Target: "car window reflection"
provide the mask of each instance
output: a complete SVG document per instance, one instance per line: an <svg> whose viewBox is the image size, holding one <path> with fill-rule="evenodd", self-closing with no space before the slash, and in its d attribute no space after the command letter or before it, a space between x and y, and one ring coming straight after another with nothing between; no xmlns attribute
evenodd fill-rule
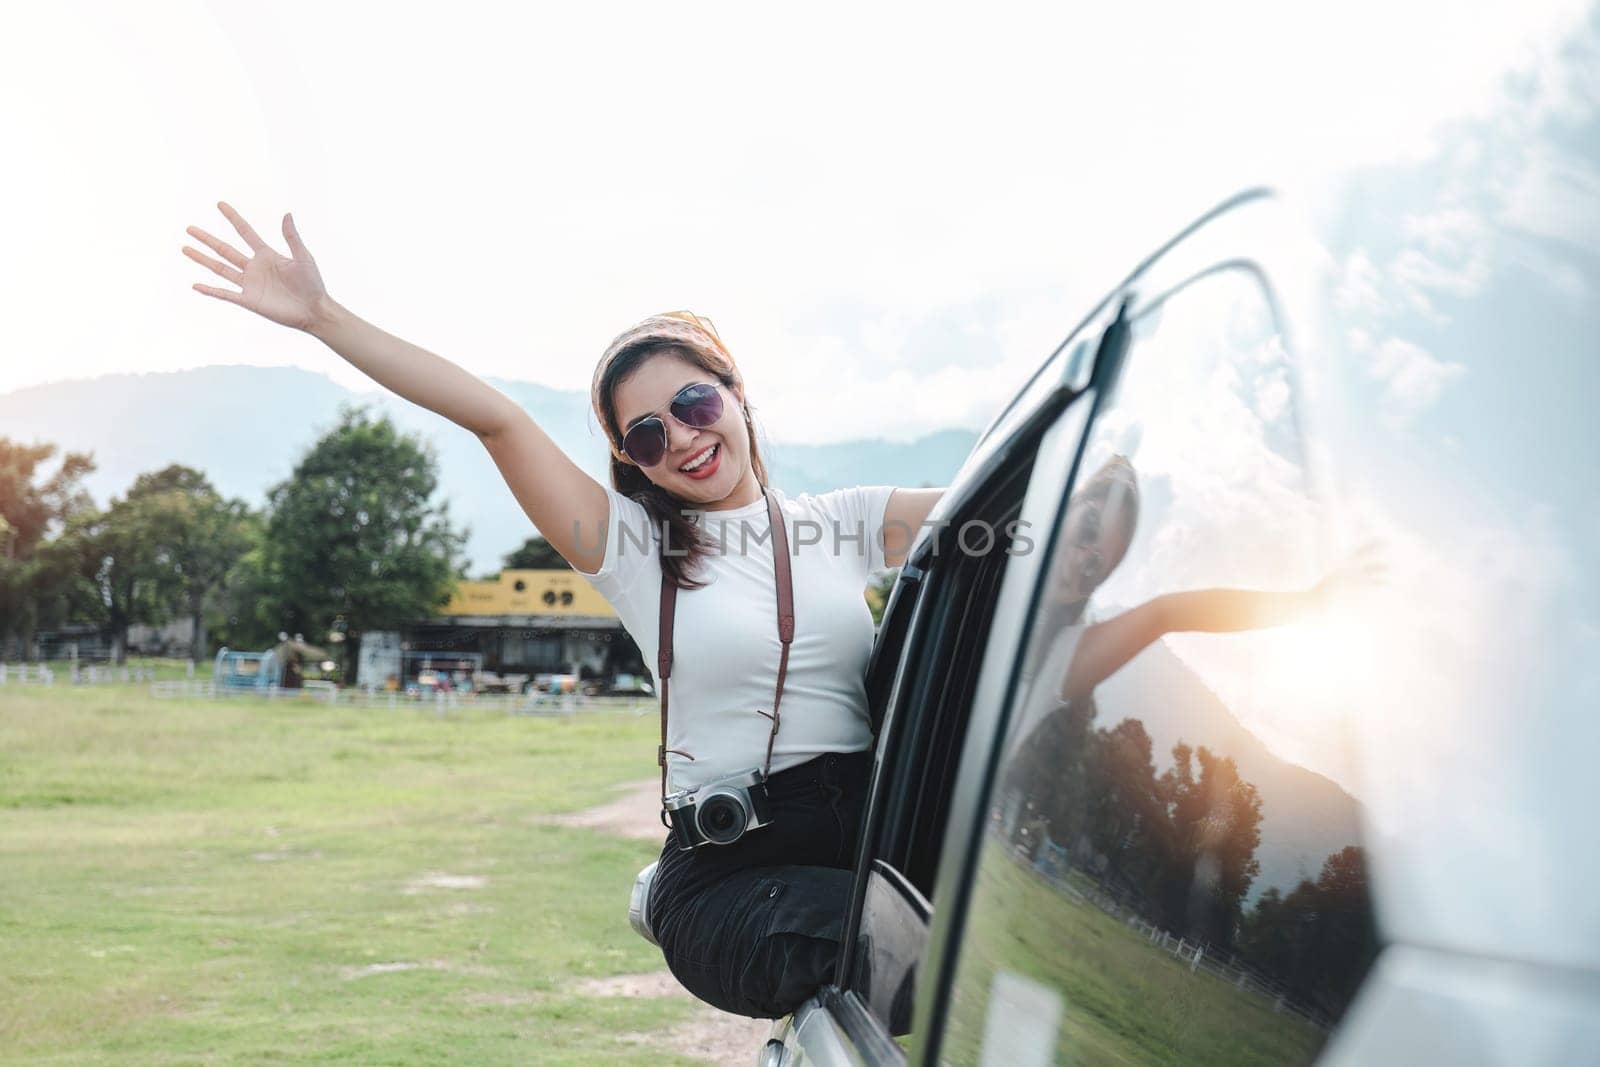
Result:
<svg viewBox="0 0 1600 1067"><path fill-rule="evenodd" d="M1226 506L1186 507L1195 484L1228 483L1230 457L1195 454L1164 463L1151 492L1134 456L1119 448L1135 410L1092 433L1078 485L1060 515L1019 673L953 990L950 1030L942 1052L954 1062L1054 1048L1056 1061L1303 1062L1313 1057L1346 1009L1377 948L1357 802L1343 786L1277 753L1250 730L1211 686L1217 680L1243 685L1269 659L1271 631L1301 627L1383 577L1376 554L1359 551L1321 573L1301 567L1299 584L1283 581L1287 559L1310 557L1302 504L1279 486L1294 483L1294 450L1271 454L1280 480L1252 497L1250 483L1226 500L1261 524L1271 560L1228 549L1240 524ZM1193 662L1176 653L1173 638L1189 634L1216 635Z"/></svg>

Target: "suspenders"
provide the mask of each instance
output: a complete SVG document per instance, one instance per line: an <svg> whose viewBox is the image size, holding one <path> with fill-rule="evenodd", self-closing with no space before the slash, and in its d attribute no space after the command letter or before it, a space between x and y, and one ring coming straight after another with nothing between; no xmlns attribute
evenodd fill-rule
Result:
<svg viewBox="0 0 1600 1067"><path fill-rule="evenodd" d="M770 489L762 486L770 520L777 598L777 619L781 650L768 739L763 776L769 776L774 740L779 727L779 708L785 680L790 647L794 633L794 604L791 565L785 524L775 496ZM669 751L693 759L688 753L667 749L668 697L673 655L673 632L677 586L663 573L660 595L660 621L657 674L660 685L660 720L661 740L658 749L658 761L661 771L661 794L664 802L667 792L667 769L666 756ZM664 808L661 814L663 825L669 826Z"/></svg>

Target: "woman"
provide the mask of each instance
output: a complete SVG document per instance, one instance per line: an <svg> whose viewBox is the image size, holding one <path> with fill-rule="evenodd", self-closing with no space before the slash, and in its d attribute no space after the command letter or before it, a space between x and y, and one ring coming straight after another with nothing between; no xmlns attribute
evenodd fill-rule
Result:
<svg viewBox="0 0 1600 1067"><path fill-rule="evenodd" d="M281 223L290 256L278 255L227 203L218 203L250 254L197 228L186 230L222 260L185 245L184 254L239 288L195 284L195 290L313 335L389 390L478 434L522 509L552 546L607 597L650 663L656 660L663 580L678 590L666 762L673 786L686 790L760 764L770 750L770 822L731 844L684 850L665 844L649 901L652 931L672 971L695 995L731 1013L774 1018L789 1013L829 978L836 962L871 754L863 677L874 630L861 592L871 569L898 565L942 490L866 487L792 499L770 490L792 548L793 636L782 684L782 728L771 734L781 645L774 616L776 581L766 479L741 375L710 324L686 312L648 318L612 341L596 369L591 400L612 448L609 489L585 474L516 403L456 365L367 323L332 300L290 214Z"/></svg>
<svg viewBox="0 0 1600 1067"><path fill-rule="evenodd" d="M1259 630L1295 623L1331 606L1341 594L1373 585L1383 577L1383 564L1371 545L1363 548L1312 588L1292 591L1211 588L1164 594L1098 621L1089 618L1090 598L1122 562L1132 542L1138 521L1140 498L1136 471L1125 457L1117 455L1106 461L1072 497L1063 521L1064 542L1053 567L1050 599L1033 638L1032 665L1023 669L1025 692L1019 717L1011 730L1012 750L1028 747L1034 728L1047 717L1084 698L1146 648L1169 634L1190 632L1225 633Z"/></svg>

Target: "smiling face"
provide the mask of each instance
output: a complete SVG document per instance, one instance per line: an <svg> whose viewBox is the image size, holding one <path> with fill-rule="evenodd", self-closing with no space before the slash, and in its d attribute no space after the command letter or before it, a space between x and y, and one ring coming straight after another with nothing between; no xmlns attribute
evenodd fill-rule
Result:
<svg viewBox="0 0 1600 1067"><path fill-rule="evenodd" d="M752 468L742 389L721 383L715 374L668 350L647 357L613 388L612 399L620 432L624 434L636 422L652 415L661 419L666 429L666 452L660 464L639 468L647 479L683 502L709 510L738 507L760 498L759 482ZM723 397L723 415L712 425L696 429L677 420L669 411L670 402L686 385L714 384Z"/></svg>
<svg viewBox="0 0 1600 1067"><path fill-rule="evenodd" d="M1120 563L1133 538L1138 508L1136 483L1110 477L1110 465L1098 473L1085 490L1075 495L1069 506L1063 533L1065 541L1060 550L1054 574L1053 591L1058 602L1066 604L1085 602Z"/></svg>
<svg viewBox="0 0 1600 1067"><path fill-rule="evenodd" d="M1065 531L1067 542L1062 549L1055 576L1056 596L1063 602L1073 602L1087 599L1115 566L1127 536L1125 529L1106 529L1103 501L1095 499L1077 500L1070 506ZM1121 526L1114 518L1110 526Z"/></svg>

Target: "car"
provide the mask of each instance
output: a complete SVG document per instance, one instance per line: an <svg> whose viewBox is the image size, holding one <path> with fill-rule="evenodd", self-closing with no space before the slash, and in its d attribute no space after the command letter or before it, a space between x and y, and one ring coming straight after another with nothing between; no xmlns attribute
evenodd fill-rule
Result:
<svg viewBox="0 0 1600 1067"><path fill-rule="evenodd" d="M898 572L877 636L866 682L879 741L840 962L834 981L775 1026L762 1064L920 1064L1424 1062L1579 1062L1600 1047L1600 984L1594 971L1541 952L1538 937L1508 944L1482 923L1430 940L1410 893L1453 884L1469 904L1512 875L1480 865L1455 868L1399 830L1374 835L1374 808L1339 723L1358 677L1363 605L1380 579L1369 566L1348 563L1319 409L1316 365L1298 356L1292 333L1297 264L1274 196L1252 189L1221 204L1155 252L1092 309L984 432ZM1205 633L1174 632L1173 592L1209 589L1258 614L1201 619ZM1493 825L1575 822L1582 813L1492 809L1481 794L1463 800ZM1102 655L1106 634L1136 622L1131 653L1079 678L1082 648ZM1560 929L1560 915L1529 899L1513 926ZM1524 849L1531 863L1561 864L1539 837ZM1449 782L1449 764L1418 758L1418 771ZM1125 527L1125 551L1105 539L1108 523ZM1449 854L1471 854L1469 826Z"/></svg>

